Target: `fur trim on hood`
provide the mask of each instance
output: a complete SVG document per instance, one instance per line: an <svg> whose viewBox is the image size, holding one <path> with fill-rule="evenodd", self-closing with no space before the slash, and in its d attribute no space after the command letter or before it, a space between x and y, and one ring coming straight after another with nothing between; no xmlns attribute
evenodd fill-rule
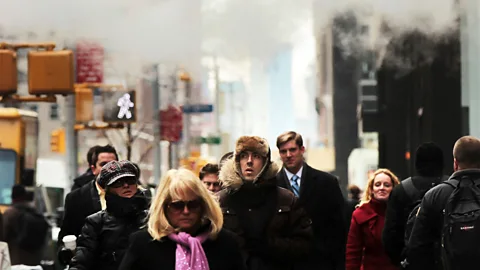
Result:
<svg viewBox="0 0 480 270"><path fill-rule="evenodd" d="M239 166L237 166L237 162L233 159L229 159L223 165L219 174L219 182L221 183L222 187L228 190L237 190L243 185L244 181L241 176L241 172L239 170ZM280 169L280 167L274 162L268 161L269 165L260 173L260 177L254 180L254 182L259 181L267 181L271 180L276 181L276 176Z"/></svg>
<svg viewBox="0 0 480 270"><path fill-rule="evenodd" d="M264 139L260 137L256 136L242 136L237 140L234 155L236 157L242 152L246 151L250 151L258 154L264 157L269 158L270 152L269 146L267 141Z"/></svg>

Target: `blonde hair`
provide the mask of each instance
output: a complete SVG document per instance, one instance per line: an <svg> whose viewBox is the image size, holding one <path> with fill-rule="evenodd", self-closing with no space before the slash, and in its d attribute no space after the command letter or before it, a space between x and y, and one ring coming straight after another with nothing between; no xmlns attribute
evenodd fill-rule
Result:
<svg viewBox="0 0 480 270"><path fill-rule="evenodd" d="M387 169L382 168L377 170L370 176L370 177L367 183L367 187L366 188L363 196L358 206L360 206L364 204L369 202L372 198L372 193L375 177L380 174L385 174L389 176L391 180L392 184L392 187L394 187L398 184L400 184L398 178L394 173Z"/></svg>
<svg viewBox="0 0 480 270"><path fill-rule="evenodd" d="M148 220L147 224L149 232L153 239L158 240L179 230L172 227L168 220L165 212L166 204L170 202L174 199L180 198L180 194L188 190L192 192L200 198L203 202L203 217L211 222L210 231L210 238L215 238L223 226L223 215L220 207L218 203L195 174L187 169L181 168L177 170L173 169L168 171L161 181L155 196L150 207Z"/></svg>

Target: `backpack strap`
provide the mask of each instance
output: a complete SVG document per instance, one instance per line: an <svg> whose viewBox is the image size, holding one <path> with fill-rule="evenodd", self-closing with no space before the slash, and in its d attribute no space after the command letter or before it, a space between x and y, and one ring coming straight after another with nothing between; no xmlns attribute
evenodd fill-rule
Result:
<svg viewBox="0 0 480 270"><path fill-rule="evenodd" d="M415 201L419 191L414 185L412 179L412 177L410 177L402 181L402 185L408 197L414 201Z"/></svg>
<svg viewBox="0 0 480 270"><path fill-rule="evenodd" d="M443 182L443 183L448 185L452 187L454 189L456 189L459 183L459 180L451 178L447 180Z"/></svg>

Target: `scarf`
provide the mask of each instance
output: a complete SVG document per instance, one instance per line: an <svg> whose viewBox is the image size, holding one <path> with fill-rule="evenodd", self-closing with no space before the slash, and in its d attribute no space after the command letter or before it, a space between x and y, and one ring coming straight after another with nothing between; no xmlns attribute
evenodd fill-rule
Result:
<svg viewBox="0 0 480 270"><path fill-rule="evenodd" d="M195 237L193 237L187 233L183 232L179 232L178 234L174 233L168 235L168 238L172 240L177 243L176 254L176 265L175 270L209 270L208 260L203 249L202 244L208 237L208 232L202 233Z"/></svg>
<svg viewBox="0 0 480 270"><path fill-rule="evenodd" d="M133 197L129 198L119 196L110 192L106 192L105 196L106 204L106 208L107 212L108 212L114 216L121 218L135 218L144 214L144 211L148 209L148 202L147 200L141 191L138 191Z"/></svg>

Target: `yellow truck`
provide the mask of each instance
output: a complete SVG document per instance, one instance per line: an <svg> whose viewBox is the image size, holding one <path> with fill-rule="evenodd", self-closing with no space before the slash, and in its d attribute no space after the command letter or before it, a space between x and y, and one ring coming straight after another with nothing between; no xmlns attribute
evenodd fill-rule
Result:
<svg viewBox="0 0 480 270"><path fill-rule="evenodd" d="M13 108L0 108L0 170L2 177L0 184L0 211L3 212L11 203L11 190L13 185L21 183L31 190L35 188L35 173L38 154L37 145L38 147L38 116L36 112Z"/></svg>

